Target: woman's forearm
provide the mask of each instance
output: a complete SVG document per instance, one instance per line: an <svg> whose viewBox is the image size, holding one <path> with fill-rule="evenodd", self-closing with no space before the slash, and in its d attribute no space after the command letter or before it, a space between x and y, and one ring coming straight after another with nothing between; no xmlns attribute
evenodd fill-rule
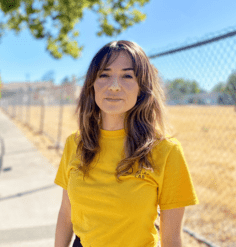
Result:
<svg viewBox="0 0 236 247"><path fill-rule="evenodd" d="M182 247L182 241L180 238L179 240L173 241L161 241L161 247Z"/></svg>
<svg viewBox="0 0 236 247"><path fill-rule="evenodd" d="M58 215L58 219L56 229L55 243L55 247L69 247L73 234L73 229L70 217L64 213L60 211Z"/></svg>

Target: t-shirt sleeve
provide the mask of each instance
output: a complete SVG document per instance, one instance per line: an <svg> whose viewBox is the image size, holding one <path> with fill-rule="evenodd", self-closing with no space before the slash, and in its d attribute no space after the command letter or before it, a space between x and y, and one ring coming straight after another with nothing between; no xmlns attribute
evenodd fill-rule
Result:
<svg viewBox="0 0 236 247"><path fill-rule="evenodd" d="M61 159L56 176L54 183L60 186L66 190L67 190L68 180L67 171L67 167L70 160L70 151L69 138L71 137L67 137L63 152Z"/></svg>
<svg viewBox="0 0 236 247"><path fill-rule="evenodd" d="M160 210L164 210L177 208L182 207L199 204L199 201L193 185L192 179L185 159L183 150L181 145L178 141L172 148L167 158L164 173L162 188L160 193L160 197L159 202Z"/></svg>

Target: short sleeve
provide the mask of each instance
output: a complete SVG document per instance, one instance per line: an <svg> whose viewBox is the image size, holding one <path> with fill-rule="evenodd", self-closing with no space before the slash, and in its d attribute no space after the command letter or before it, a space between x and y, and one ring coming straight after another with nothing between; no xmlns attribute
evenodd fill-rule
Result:
<svg viewBox="0 0 236 247"><path fill-rule="evenodd" d="M54 183L60 186L66 190L67 190L68 181L67 168L68 165L70 160L70 153L71 153L69 140L70 136L68 137L67 137L63 152L62 156L58 169Z"/></svg>
<svg viewBox="0 0 236 247"><path fill-rule="evenodd" d="M182 207L199 204L199 201L193 185L192 179L185 159L183 150L181 144L177 140L177 144L174 145L169 154L166 161L162 186L159 202L160 210L164 210L177 208Z"/></svg>

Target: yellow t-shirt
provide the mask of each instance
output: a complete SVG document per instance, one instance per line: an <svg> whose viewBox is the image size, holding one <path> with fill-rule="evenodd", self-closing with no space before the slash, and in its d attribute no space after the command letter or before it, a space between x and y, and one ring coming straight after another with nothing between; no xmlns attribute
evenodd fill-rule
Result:
<svg viewBox="0 0 236 247"><path fill-rule="evenodd" d="M121 159L124 145L125 133L124 129L113 131L109 131L101 129L101 137L99 141L101 149L100 156L98 154L92 164L94 168L90 170L89 177L83 180L83 173L75 169L79 161L75 156L77 146L74 140L76 131L72 133L67 139L56 177L54 182L58 185L67 190L71 205L71 218L74 233L80 238L83 247L102 247L106 246L119 247L127 246L132 247L156 247L158 242L158 234L154 223L157 217L157 212L158 204L161 210L183 207L199 204L199 202L196 194L180 142L175 137L168 140L164 140L157 145L152 150L153 163L161 169L153 172L144 170L138 175L138 163L136 162L132 174L119 177L123 181L119 184L115 177L115 169L118 163Z"/></svg>

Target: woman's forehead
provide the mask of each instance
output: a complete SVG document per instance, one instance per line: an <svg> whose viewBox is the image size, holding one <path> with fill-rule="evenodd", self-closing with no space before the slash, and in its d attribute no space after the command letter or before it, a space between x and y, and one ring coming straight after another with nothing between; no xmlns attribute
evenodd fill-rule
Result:
<svg viewBox="0 0 236 247"><path fill-rule="evenodd" d="M112 53L108 61L107 62L106 67L110 66L119 56L123 56L127 57L128 60L131 61L132 64L132 60L129 53L126 51L120 50L122 51L112 51ZM106 54L103 59L101 63L100 69L104 67L106 59L107 59L108 54Z"/></svg>

